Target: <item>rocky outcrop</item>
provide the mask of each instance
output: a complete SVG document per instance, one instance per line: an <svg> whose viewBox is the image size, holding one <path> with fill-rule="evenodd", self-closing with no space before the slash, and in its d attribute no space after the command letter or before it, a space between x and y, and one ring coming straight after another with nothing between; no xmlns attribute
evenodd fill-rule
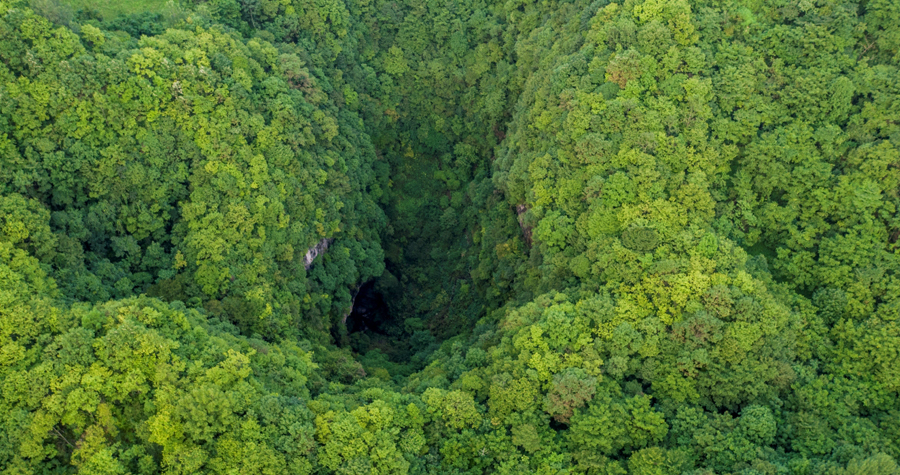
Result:
<svg viewBox="0 0 900 475"><path fill-rule="evenodd" d="M527 246L531 248L532 242L532 227L525 224L525 214L529 209L526 204L518 204L515 208L517 216L517 220L522 231L524 240L525 240Z"/></svg>
<svg viewBox="0 0 900 475"><path fill-rule="evenodd" d="M349 316L353 311L356 303L356 300L359 295L359 291L362 286L363 285L359 285L356 289L353 294L350 307L343 315L342 320L342 324L346 325L346 321Z"/></svg>
<svg viewBox="0 0 900 475"><path fill-rule="evenodd" d="M306 270L309 270L313 262L318 255L323 254L327 250L333 239L329 238L325 238L320 241L314 246L310 248L307 252L304 257L304 266Z"/></svg>

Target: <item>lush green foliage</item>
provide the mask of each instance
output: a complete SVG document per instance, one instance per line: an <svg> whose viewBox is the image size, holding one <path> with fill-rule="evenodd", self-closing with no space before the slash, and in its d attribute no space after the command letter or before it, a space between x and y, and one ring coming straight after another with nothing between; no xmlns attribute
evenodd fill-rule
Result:
<svg viewBox="0 0 900 475"><path fill-rule="evenodd" d="M900 4L887 0L664 0L591 1L213 0L170 5L166 11L119 10L99 14L56 3L0 0L0 473L297 473L786 474L900 474L900 80Z"/></svg>

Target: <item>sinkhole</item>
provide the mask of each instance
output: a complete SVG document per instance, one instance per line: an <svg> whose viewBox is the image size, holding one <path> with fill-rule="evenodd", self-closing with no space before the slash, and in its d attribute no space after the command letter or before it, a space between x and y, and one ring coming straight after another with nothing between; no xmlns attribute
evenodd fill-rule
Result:
<svg viewBox="0 0 900 475"><path fill-rule="evenodd" d="M364 332L382 335L388 335L394 322L384 297L375 287L375 281L373 280L361 285L354 299L352 310L345 320L347 333L351 335L358 332Z"/></svg>
<svg viewBox="0 0 900 475"><path fill-rule="evenodd" d="M377 283L377 279L362 284L358 289L354 297L352 309L344 321L344 334L340 337L340 346L348 347L355 353L359 355L365 355L375 349L386 358L393 361L406 361L409 357L409 345L408 336L404 330L403 319L393 315L384 291Z"/></svg>
<svg viewBox="0 0 900 475"><path fill-rule="evenodd" d="M394 305L400 297L399 290L391 283L392 277L383 277L361 284L354 297L352 309L338 330L342 335L335 335L339 345L345 348L349 348L368 371L380 368L388 370L389 374L395 376L408 375L427 364L431 354L439 348L440 343L428 328L420 317L404 317L405 312Z"/></svg>

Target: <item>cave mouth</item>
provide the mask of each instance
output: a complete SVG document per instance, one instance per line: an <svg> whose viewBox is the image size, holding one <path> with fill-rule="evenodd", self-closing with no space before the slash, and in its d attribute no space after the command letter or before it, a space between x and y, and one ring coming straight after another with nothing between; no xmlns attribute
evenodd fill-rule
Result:
<svg viewBox="0 0 900 475"><path fill-rule="evenodd" d="M391 328L396 325L383 296L375 287L375 279L361 285L354 299L352 310L345 321L348 335L361 332L388 336L392 333Z"/></svg>

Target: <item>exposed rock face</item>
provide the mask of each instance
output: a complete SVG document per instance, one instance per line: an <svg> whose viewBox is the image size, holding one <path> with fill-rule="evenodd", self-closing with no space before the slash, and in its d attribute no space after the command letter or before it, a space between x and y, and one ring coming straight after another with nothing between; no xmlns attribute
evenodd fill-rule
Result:
<svg viewBox="0 0 900 475"><path fill-rule="evenodd" d="M530 247L532 244L532 227L525 225L524 221L525 219L524 215L529 209L527 204L517 204L515 210L517 215L517 219L521 229L527 246Z"/></svg>
<svg viewBox="0 0 900 475"><path fill-rule="evenodd" d="M362 286L363 285L359 285L356 289L353 294L350 307L343 315L342 324L346 325L347 319L354 309L356 304L356 300L359 295L359 291Z"/></svg>
<svg viewBox="0 0 900 475"><path fill-rule="evenodd" d="M333 239L329 238L325 238L320 241L313 247L308 250L304 257L304 266L307 271L310 268L315 258L319 255L324 253L328 248Z"/></svg>

